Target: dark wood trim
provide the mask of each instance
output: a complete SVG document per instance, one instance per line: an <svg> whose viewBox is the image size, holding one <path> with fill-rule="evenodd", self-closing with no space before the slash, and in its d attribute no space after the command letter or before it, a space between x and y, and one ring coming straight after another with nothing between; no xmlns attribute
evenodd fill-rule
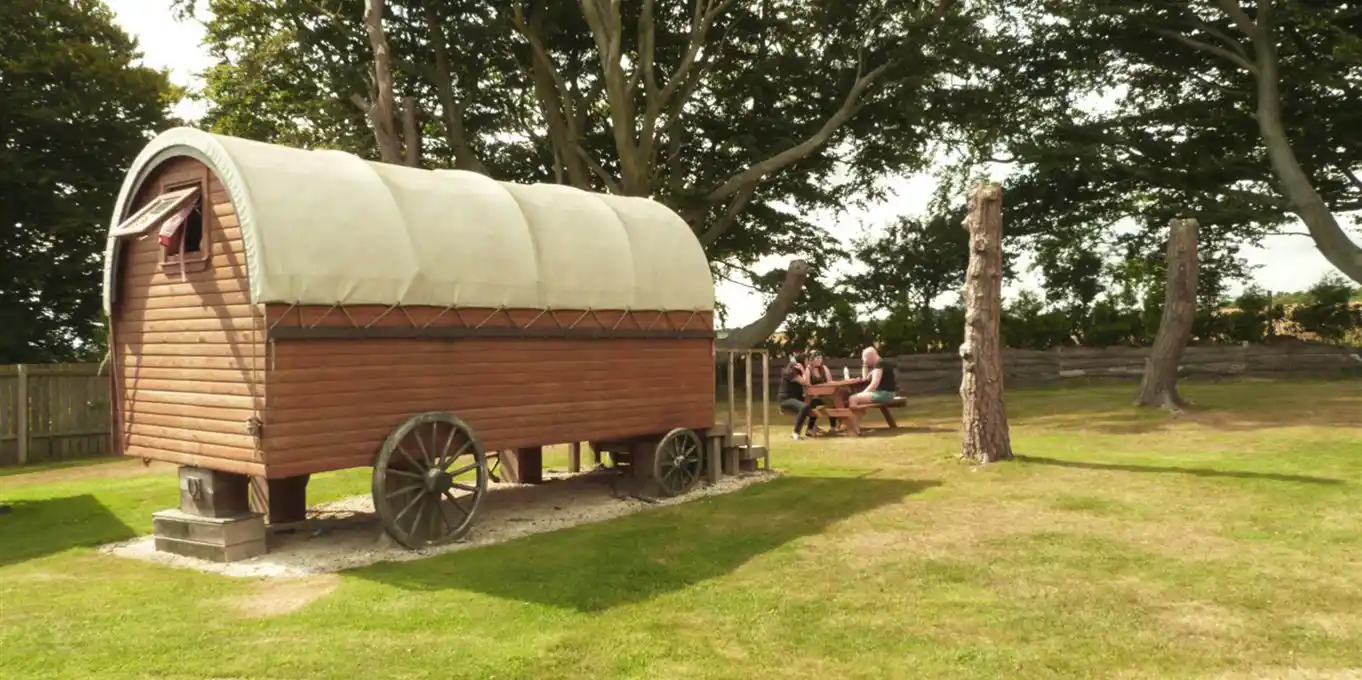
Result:
<svg viewBox="0 0 1362 680"><path fill-rule="evenodd" d="M319 339L440 339L444 340L497 338L502 339L700 339L714 340L716 336L713 330L623 329L583 328L568 329L550 328L523 328L500 326L478 328L464 327L436 327L432 328L319 326L315 327L280 326L268 329L267 340Z"/></svg>

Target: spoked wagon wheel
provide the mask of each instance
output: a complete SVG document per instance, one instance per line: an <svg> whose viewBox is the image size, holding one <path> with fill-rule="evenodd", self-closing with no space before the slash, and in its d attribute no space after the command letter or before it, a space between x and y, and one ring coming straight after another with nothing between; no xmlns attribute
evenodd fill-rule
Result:
<svg viewBox="0 0 1362 680"><path fill-rule="evenodd" d="M698 435L692 430L678 428L668 433L657 446L653 462L653 475L658 484L662 495L670 497L685 493L691 489L701 476L703 453L703 445Z"/></svg>
<svg viewBox="0 0 1362 680"><path fill-rule="evenodd" d="M403 546L414 549L450 543L462 537L470 528L487 486L488 468L482 444L467 425L448 413L429 412L410 417L386 439L375 462L372 479L373 502L387 534Z"/></svg>

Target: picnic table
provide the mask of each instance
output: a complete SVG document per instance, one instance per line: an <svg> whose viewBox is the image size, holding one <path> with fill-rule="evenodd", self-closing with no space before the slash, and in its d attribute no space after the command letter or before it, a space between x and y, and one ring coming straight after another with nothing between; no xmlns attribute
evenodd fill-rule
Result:
<svg viewBox="0 0 1362 680"><path fill-rule="evenodd" d="M863 389L869 383L869 379L857 377L845 380L835 380L808 386L805 391L806 404L816 397L824 397L826 401L831 401L831 405L820 406L816 409L822 416L839 419L846 424L846 431L849 436L859 436L862 415L867 409L878 409L882 414L889 429L897 429L897 424L890 411L891 407L901 407L907 402L901 397L883 404L872 404L861 406L851 406L848 402L850 395Z"/></svg>

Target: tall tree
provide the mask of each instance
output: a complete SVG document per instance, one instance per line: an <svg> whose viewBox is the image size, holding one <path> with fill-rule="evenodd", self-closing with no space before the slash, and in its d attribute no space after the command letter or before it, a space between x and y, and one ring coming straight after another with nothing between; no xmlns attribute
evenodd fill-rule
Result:
<svg viewBox="0 0 1362 680"><path fill-rule="evenodd" d="M1011 459L1013 455L1004 400L1004 380L1000 331L1003 260L1002 187L994 183L981 183L972 191L967 217L963 225L969 236L969 258L963 294L965 309L965 336L959 350L962 361L962 378L961 387L963 432L962 457L982 463Z"/></svg>
<svg viewBox="0 0 1362 680"><path fill-rule="evenodd" d="M136 42L115 25L111 12L101 0L8 0L0 8L0 114L0 364L69 360L92 348L99 338L101 265L104 235L123 177L123 169L147 141L148 134L169 125L169 109L180 95L164 73L140 66Z"/></svg>
<svg viewBox="0 0 1362 680"><path fill-rule="evenodd" d="M688 220L713 262L749 266L766 255L808 253L826 234L803 216L819 209L837 210L853 195L877 195L881 176L923 169L930 160L927 148L980 104L978 89L959 77L993 68L992 42L981 26L984 2L963 0L878 0L866 3L812 3L793 0L582 0L578 2L459 0L388 0L376 35L372 9L325 0L212 0L207 42L219 62L208 75L209 124L218 131L268 140L331 146L391 159L396 105L384 101L385 71L395 99L409 97L429 144L419 155L426 167L462 167L517 181L554 181L594 190L654 197ZM779 324L799 289L800 266L787 275L767 315L741 337Z"/></svg>
<svg viewBox="0 0 1362 680"><path fill-rule="evenodd" d="M1198 264L1197 247L1198 225L1194 219L1175 219L1170 222L1167 250L1167 273L1166 296L1161 320L1154 343L1146 360L1145 370L1135 403L1140 406L1158 406L1170 410L1179 410L1187 406L1177 390L1177 376L1186 345L1191 338L1196 310L1198 279Z"/></svg>
<svg viewBox="0 0 1362 680"><path fill-rule="evenodd" d="M998 118L1025 122L1000 135L1024 170L1008 204L1017 221L1034 220L1054 224L1049 237L1107 228L1133 217L1137 231L1120 239L1123 245L1137 244L1153 256L1167 220L1183 215L1200 222L1204 273L1243 274L1233 252L1299 219L1326 258L1349 277L1362 277L1362 254L1337 216L1362 206L1362 183L1356 180L1362 152L1351 131L1362 121L1362 51L1362 15L1354 3L1216 0L1097 0L1081 3L1032 0L1017 3L1028 29L1003 80L1014 96L993 109Z"/></svg>

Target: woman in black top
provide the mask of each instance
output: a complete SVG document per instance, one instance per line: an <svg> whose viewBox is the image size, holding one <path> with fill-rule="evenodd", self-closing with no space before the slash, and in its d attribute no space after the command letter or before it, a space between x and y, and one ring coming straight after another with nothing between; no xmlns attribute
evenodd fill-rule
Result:
<svg viewBox="0 0 1362 680"><path fill-rule="evenodd" d="M823 403L819 398L813 398L806 403L805 388L811 384L810 379L812 375L822 373L825 381L826 367L819 371L811 367L807 369L800 357L796 354L782 373L778 394L779 406L783 412L795 414L795 421L791 439L800 440L802 431L805 434L814 434L818 431L816 425L817 417L812 410ZM805 431L806 420L809 427Z"/></svg>
<svg viewBox="0 0 1362 680"><path fill-rule="evenodd" d="M832 378L832 374L828 366L824 363L824 358L820 351L814 350L809 353L807 359L807 376L809 385L815 385L830 382ZM816 413L811 415L810 421L809 432L814 435L821 433L816 424ZM816 397L809 401L812 407L822 406L825 402L820 398ZM837 419L829 417L829 426L831 430L836 430L838 425Z"/></svg>

